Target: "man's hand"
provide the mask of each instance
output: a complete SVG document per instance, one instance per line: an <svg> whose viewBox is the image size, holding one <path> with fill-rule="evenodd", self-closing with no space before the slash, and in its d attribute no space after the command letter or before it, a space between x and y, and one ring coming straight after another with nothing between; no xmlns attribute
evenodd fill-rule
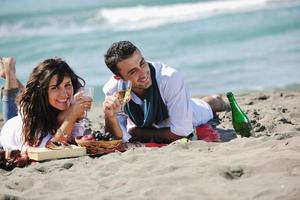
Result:
<svg viewBox="0 0 300 200"><path fill-rule="evenodd" d="M123 135L116 113L120 111L121 109L121 104L120 99L117 93L115 93L115 94L111 96L107 96L104 102L103 103L103 109L105 120L105 131L108 132L112 133L116 139L122 139L122 135Z"/></svg>
<svg viewBox="0 0 300 200"><path fill-rule="evenodd" d="M115 93L115 94L111 96L107 96L104 102L103 103L103 109L105 116L105 118L112 118L116 117L115 113L119 112L121 108L121 103L117 93Z"/></svg>

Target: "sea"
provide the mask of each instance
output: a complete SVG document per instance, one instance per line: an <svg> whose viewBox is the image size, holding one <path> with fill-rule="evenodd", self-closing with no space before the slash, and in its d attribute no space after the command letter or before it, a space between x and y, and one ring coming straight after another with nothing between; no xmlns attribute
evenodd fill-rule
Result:
<svg viewBox="0 0 300 200"><path fill-rule="evenodd" d="M61 57L68 62L75 72L84 78L89 86L95 87L95 100L99 102L103 101L103 94L101 88L111 75L104 62L104 54L112 43L121 40L128 40L134 43L142 52L146 60L162 62L177 69L183 76L192 95L206 95L231 91L236 92L291 87L300 85L300 0L169 0L41 0L0 0L0 56L14 56L17 61L17 75L22 83L26 82L31 71L38 63L47 58L56 56Z"/></svg>

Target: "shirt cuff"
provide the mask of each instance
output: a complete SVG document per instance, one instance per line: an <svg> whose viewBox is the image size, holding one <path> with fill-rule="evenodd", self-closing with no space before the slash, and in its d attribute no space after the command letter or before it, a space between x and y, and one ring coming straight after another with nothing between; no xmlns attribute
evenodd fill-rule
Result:
<svg viewBox="0 0 300 200"><path fill-rule="evenodd" d="M120 127L122 131L122 142L124 143L129 141L129 140L132 136L128 133L127 128L127 117L123 116L117 116L117 118L119 122Z"/></svg>

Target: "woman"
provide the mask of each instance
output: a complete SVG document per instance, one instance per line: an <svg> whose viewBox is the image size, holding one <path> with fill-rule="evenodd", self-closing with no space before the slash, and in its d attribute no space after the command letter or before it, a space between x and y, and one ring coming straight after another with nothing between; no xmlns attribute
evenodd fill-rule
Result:
<svg viewBox="0 0 300 200"><path fill-rule="evenodd" d="M79 92L80 88L84 86L85 82L83 79L76 75L66 62L59 58L51 58L43 61L34 68L25 87L17 97L17 103L19 110L19 115L8 120L4 125L1 131L0 141L4 149L15 149L22 150L23 147L33 146L38 147L43 147L52 142L60 142L64 144L76 136L83 134L84 128L78 122L83 115L85 110L91 108L91 98L85 97ZM11 96L14 96L18 88L22 90L22 86L16 77L14 62L13 58L5 58L2 62L2 69L0 75L6 79L3 95L5 111L3 115L12 115L15 111Z"/></svg>

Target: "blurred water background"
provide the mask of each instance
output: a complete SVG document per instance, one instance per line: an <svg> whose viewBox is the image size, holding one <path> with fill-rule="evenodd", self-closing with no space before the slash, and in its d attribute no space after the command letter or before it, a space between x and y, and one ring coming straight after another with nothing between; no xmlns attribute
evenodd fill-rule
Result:
<svg viewBox="0 0 300 200"><path fill-rule="evenodd" d="M0 56L14 56L17 61L17 74L21 81L25 83L32 68L45 58L56 56L64 58L76 72L86 80L89 85L96 87L96 101L103 101L103 96L101 88L111 75L104 63L103 56L110 44L119 40L130 40L141 49L146 59L153 61L160 61L178 69L185 78L190 90L193 95L204 95L218 92L258 90L297 86L300 82L300 0L225 0L219 1L209 0L189 0L185 1L175 0L84 0L0 0Z"/></svg>

